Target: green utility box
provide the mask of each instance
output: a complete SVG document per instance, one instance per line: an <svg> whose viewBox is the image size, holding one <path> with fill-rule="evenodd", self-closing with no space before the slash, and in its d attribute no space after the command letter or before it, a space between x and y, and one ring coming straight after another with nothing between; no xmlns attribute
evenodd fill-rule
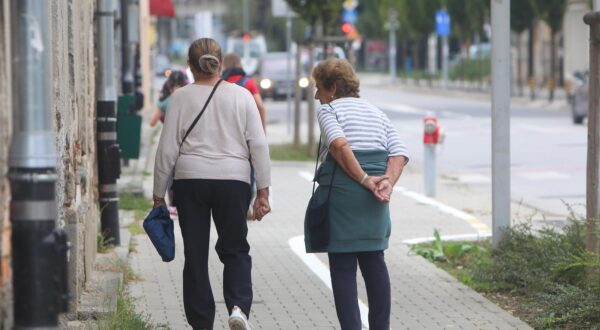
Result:
<svg viewBox="0 0 600 330"><path fill-rule="evenodd" d="M139 158L141 138L141 133L142 117L133 111L132 111L135 101L135 97L131 95L126 95L118 97L117 116L117 141L121 150L121 159L135 159Z"/></svg>

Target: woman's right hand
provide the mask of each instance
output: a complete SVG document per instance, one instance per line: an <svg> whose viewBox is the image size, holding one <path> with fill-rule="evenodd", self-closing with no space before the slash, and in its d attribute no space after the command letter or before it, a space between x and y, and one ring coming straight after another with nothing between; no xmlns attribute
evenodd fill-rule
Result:
<svg viewBox="0 0 600 330"><path fill-rule="evenodd" d="M162 205L166 206L166 202L164 198L157 197L156 195L153 195L153 208L154 208L158 207Z"/></svg>
<svg viewBox="0 0 600 330"><path fill-rule="evenodd" d="M260 221L267 214L271 211L270 205L268 200L269 192L268 188L258 189L256 198L253 207L253 211L254 219Z"/></svg>

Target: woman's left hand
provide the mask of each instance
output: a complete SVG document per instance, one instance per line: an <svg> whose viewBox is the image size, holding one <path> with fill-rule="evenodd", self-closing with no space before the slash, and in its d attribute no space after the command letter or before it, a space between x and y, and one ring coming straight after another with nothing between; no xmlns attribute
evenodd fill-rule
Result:
<svg viewBox="0 0 600 330"><path fill-rule="evenodd" d="M363 186L367 189L371 191L377 200L381 202L389 202L389 197L383 196L385 195L380 192L379 186L381 182L385 181L389 181L389 178L386 176L368 176L366 180L363 182Z"/></svg>

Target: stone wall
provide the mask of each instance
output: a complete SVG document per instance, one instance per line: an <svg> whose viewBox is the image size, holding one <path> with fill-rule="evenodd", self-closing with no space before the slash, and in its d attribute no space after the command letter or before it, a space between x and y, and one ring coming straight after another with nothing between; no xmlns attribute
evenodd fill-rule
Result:
<svg viewBox="0 0 600 330"><path fill-rule="evenodd" d="M8 148L12 131L12 115L10 101L10 67L9 63L10 23L8 19L9 0L4 0L0 2L0 329L11 329L12 321L12 296L11 291L12 287L11 283L12 281L10 264L11 248L11 237L8 206L10 199L10 194L8 180L6 176L8 169Z"/></svg>
<svg viewBox="0 0 600 330"><path fill-rule="evenodd" d="M71 292L77 297L91 273L96 251L96 239L99 215L97 190L95 124L95 75L94 52L94 21L95 1L91 0L50 1L52 40L52 80L54 124L57 135L57 150L59 157L57 169L59 176L57 187L57 200L59 208L59 226L64 226L68 232L72 245L70 267ZM76 311L77 299L72 299L71 311Z"/></svg>

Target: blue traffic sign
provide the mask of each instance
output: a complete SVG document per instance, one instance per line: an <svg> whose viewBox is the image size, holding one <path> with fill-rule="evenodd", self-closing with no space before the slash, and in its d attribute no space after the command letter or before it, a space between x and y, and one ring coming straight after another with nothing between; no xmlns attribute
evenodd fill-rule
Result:
<svg viewBox="0 0 600 330"><path fill-rule="evenodd" d="M342 21L351 24L355 24L357 20L357 13L355 9L350 10L348 9L344 9L342 15Z"/></svg>
<svg viewBox="0 0 600 330"><path fill-rule="evenodd" d="M435 26L436 34L441 37L445 37L449 36L451 29L451 21L450 17L446 11L444 10L439 10L436 12L435 19Z"/></svg>

